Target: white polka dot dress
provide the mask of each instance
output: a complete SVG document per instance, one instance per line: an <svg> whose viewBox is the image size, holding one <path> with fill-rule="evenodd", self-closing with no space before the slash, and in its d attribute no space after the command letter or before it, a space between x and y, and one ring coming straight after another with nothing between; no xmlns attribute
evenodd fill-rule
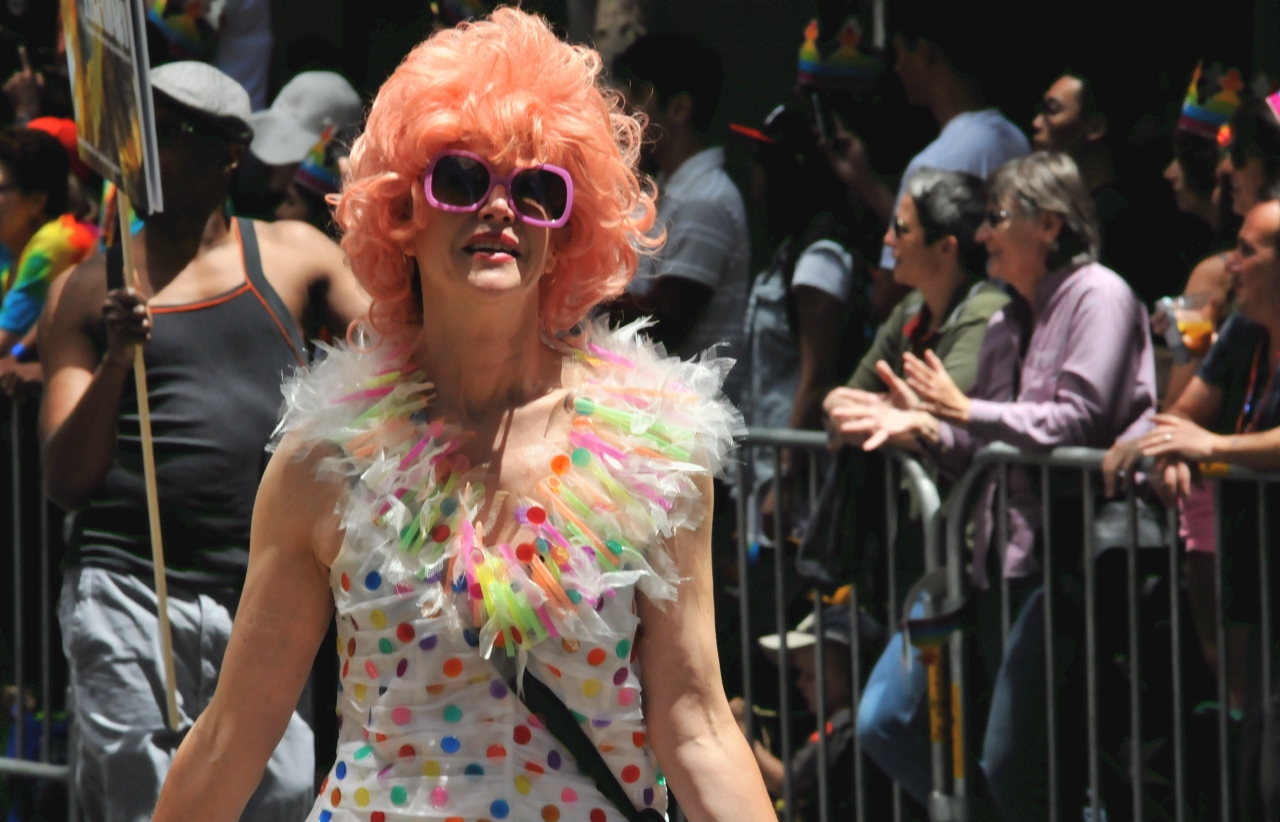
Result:
<svg viewBox="0 0 1280 822"><path fill-rule="evenodd" d="M546 477L518 501L515 544L489 545L476 518L485 500L484 473L456 452L460 430L430 413L427 386L411 364L383 353L330 349L324 361L288 383L282 432L339 446L341 456L323 461L321 471L340 471L352 484L343 512L345 541L331 569L341 665L338 757L308 818L312 822L398 822L402 820L614 822L625 819L578 768L572 756L512 692L490 658L505 655L543 681L573 713L637 808L667 806L664 781L648 743L635 645L639 623L634 606L637 587L652 599L674 599L676 579L662 542L680 528L697 528L707 511L692 477L718 467L741 427L740 416L718 393L729 361L686 363L662 355L631 326L613 332L593 326L566 360L564 383L571 391L572 427L567 448L549 461Z"/></svg>

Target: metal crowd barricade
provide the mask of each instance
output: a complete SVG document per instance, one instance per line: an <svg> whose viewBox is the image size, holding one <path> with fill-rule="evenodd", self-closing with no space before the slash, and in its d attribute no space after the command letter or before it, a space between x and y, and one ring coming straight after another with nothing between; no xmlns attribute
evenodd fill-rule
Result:
<svg viewBox="0 0 1280 822"><path fill-rule="evenodd" d="M998 546L1007 545L1007 497L1010 465L1040 470L1042 533L1041 567L1044 603L1048 820L1061 819L1057 708L1062 703L1056 691L1053 563L1075 547L1053 545L1054 526L1050 519L1050 470L1080 473L1082 499L1085 656L1085 678L1088 821L1106 819L1099 746L1099 676L1095 534L1096 480L1106 451L1086 448L1063 448L1041 453L1025 453L999 442L981 450L964 476L956 483L941 514L945 522L949 606L957 607L965 597L966 551L963 532L970 517L969 502L993 475L997 484ZM1133 482L1125 493L1127 543L1124 547L1127 574L1126 599L1129 732L1127 774L1131 794L1126 801L1109 796L1112 815L1123 805L1133 819L1168 818L1182 822L1190 817L1184 699L1178 520L1177 509L1166 510L1163 537L1169 588L1170 679L1172 766L1166 777L1172 786L1172 817L1157 808L1144 809L1146 777L1142 725L1143 700L1138 585L1139 516ZM1217 818L1221 820L1240 818L1242 809L1233 809L1232 746L1228 725L1228 650L1223 591L1223 551L1220 479L1257 483L1260 626L1260 673L1264 728L1270 728L1272 681L1268 539L1266 485L1280 482L1280 474L1262 474L1238 468L1217 467L1203 474L1215 484L1217 545L1214 559L1215 625L1217 649ZM959 633L951 638L951 669L959 705L969 709L964 692L965 644ZM959 777L952 784L948 819L968 820L971 784ZM1009 585L1002 581L1000 589L1002 641L1007 643L1009 631ZM956 729L967 733L976 723L961 721ZM934 808L933 819L942 819Z"/></svg>
<svg viewBox="0 0 1280 822"><path fill-rule="evenodd" d="M923 528L926 572L938 568L942 560L936 533L937 514L941 506L937 488L920 463L907 454L887 448L885 464L887 601L888 629L891 633L898 617L896 559L898 471L920 514ZM779 717L779 747L783 764L783 822L793 821L795 805L791 774L792 748L790 690L791 686L786 635L789 628L786 617L787 574L795 556L788 557L780 516L773 516L774 569L775 629L781 639L778 655ZM748 738L754 738L752 661L756 637L751 635L750 570L746 505L747 481L745 470L739 471L737 494L739 605L743 697ZM822 625L824 605L822 596L813 596L817 717L817 756L818 822L831 822L825 689L825 639ZM816 454L827 450L827 436L821 432L752 428L740 443L745 448L772 448L775 468L771 482L776 512L781 505L781 450L796 449ZM850 613L850 682L852 711L855 723L862 685L858 586L853 585L848 606ZM864 762L857 733L853 734L852 778L855 822L866 821ZM940 777L945 766L945 741L934 739L932 749L934 774ZM816 460L809 459L809 508L814 510L817 493ZM894 785L894 821L900 820L902 812L899 791Z"/></svg>
<svg viewBox="0 0 1280 822"><path fill-rule="evenodd" d="M10 402L6 422L9 435L11 499L10 547L12 578L12 664L15 701L13 715L4 717L2 721L11 724L11 742L15 757L0 756L0 777L66 782L68 821L78 817L71 765L52 762L53 703L52 696L52 655L61 651L52 647L52 614L50 564L49 513L38 464L30 465L23 463L24 442L36 436L33 402L29 411L15 400ZM40 667L40 741L37 760L24 758L27 677L25 657L28 637L27 622L34 604L37 608ZM28 602L28 588L25 583L24 564L31 556L33 525L23 516L29 512L24 504L23 488L32 489L39 495L39 514L33 530L38 536L39 591L36 604ZM74 723L69 721L68 758L74 756ZM69 718L73 710L68 688L66 708Z"/></svg>

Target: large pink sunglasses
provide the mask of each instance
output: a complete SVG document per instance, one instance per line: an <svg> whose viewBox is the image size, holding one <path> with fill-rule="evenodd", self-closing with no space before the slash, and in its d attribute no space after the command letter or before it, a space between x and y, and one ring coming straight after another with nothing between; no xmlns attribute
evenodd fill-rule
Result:
<svg viewBox="0 0 1280 822"><path fill-rule="evenodd" d="M445 150L434 156L427 169L423 183L427 203L438 209L451 212L474 212L485 203L496 186L503 185L514 211L520 219L532 226L556 228L566 225L571 211L574 187L571 176L565 169L547 164L518 169L505 176L498 176L487 160L473 153L461 150Z"/></svg>

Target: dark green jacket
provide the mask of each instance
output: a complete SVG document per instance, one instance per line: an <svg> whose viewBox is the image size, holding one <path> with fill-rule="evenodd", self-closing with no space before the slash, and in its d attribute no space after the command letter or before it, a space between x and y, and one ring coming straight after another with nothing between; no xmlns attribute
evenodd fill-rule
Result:
<svg viewBox="0 0 1280 822"><path fill-rule="evenodd" d="M923 347L933 350L942 361L948 373L962 391L968 392L976 375L978 356L990 318L1008 303L1010 298L1003 285L991 280L985 280L961 290L958 300L952 307L947 318ZM875 363L883 358L900 377L903 371L902 356L912 348L908 327L919 315L924 303L922 294L916 289L901 300L878 330L872 345L862 359L848 383L849 387L876 392L886 391L887 387L875 372Z"/></svg>

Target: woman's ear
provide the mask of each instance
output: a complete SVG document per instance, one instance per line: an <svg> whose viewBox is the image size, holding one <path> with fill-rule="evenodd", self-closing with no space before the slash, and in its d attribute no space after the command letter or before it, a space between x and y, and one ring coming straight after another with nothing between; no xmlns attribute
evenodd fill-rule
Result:
<svg viewBox="0 0 1280 822"><path fill-rule="evenodd" d="M1050 243L1056 241L1065 223L1063 216L1055 212L1045 211L1041 211L1037 217L1037 227L1045 242Z"/></svg>
<svg viewBox="0 0 1280 822"><path fill-rule="evenodd" d="M44 192L34 192L24 196L28 211L32 222L38 226L44 223L47 219L45 211L50 196Z"/></svg>
<svg viewBox="0 0 1280 822"><path fill-rule="evenodd" d="M939 253L947 257L955 257L958 253L958 239L953 235L947 235L936 242L935 246Z"/></svg>

